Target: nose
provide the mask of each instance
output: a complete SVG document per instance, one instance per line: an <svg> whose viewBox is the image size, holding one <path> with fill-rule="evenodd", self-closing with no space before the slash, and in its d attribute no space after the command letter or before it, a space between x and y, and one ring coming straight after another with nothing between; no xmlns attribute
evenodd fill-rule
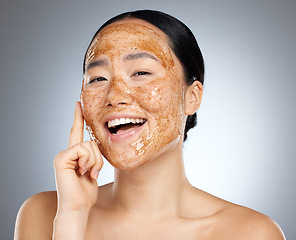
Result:
<svg viewBox="0 0 296 240"><path fill-rule="evenodd" d="M110 85L107 94L106 101L106 105L109 106L117 107L121 105L126 105L131 103L131 99L130 90L127 85L121 77L117 76L110 81Z"/></svg>

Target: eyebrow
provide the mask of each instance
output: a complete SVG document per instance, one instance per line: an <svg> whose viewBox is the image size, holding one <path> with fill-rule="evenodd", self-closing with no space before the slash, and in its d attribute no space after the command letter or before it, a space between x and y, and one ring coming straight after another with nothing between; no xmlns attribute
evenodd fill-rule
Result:
<svg viewBox="0 0 296 240"><path fill-rule="evenodd" d="M151 54L143 52L138 52L140 53L133 53L129 54L126 56L125 56L123 60L125 61L137 59L142 58L148 58L158 61L158 59L154 56Z"/></svg>
<svg viewBox="0 0 296 240"><path fill-rule="evenodd" d="M86 66L86 70L90 70L88 69L99 66L103 66L108 65L108 62L105 60L98 60L94 61L90 63Z"/></svg>
<svg viewBox="0 0 296 240"><path fill-rule="evenodd" d="M151 54L143 52L138 52L140 53L132 53L125 56L123 60L126 61L133 60L141 58L149 58L158 61L158 59L154 56ZM104 66L108 65L108 62L105 60L97 60L90 63L86 66L86 70L88 70L92 68L100 66Z"/></svg>

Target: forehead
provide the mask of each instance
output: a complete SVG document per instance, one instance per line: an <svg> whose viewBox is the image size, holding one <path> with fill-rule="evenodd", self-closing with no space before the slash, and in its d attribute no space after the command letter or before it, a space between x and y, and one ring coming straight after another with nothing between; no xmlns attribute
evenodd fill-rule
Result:
<svg viewBox="0 0 296 240"><path fill-rule="evenodd" d="M143 50L151 53L157 56L162 63L164 63L168 61L172 61L172 51L168 44L168 38L166 34L156 27L149 23L143 20L135 19L125 19L113 23L107 26L99 32L92 42L88 50L86 58L86 64L87 64L100 55L107 54L121 54L126 51L139 50Z"/></svg>
<svg viewBox="0 0 296 240"><path fill-rule="evenodd" d="M158 28L150 23L144 20L133 18L129 18L121 20L112 23L105 27L100 33L106 33L115 28L119 28L119 32L121 28L125 31L127 31L131 34L140 34L138 35L148 34L148 36L156 38L156 39L166 41L167 39L167 35Z"/></svg>

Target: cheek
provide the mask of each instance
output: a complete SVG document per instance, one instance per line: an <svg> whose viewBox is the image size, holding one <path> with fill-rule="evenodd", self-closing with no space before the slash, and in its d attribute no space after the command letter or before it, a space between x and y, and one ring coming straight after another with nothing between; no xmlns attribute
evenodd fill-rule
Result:
<svg viewBox="0 0 296 240"><path fill-rule="evenodd" d="M104 103L104 93L103 91L99 93L97 91L91 90L85 90L81 92L81 99L82 109L85 121L86 121L87 125L93 125L93 122L99 117L98 114L99 114L97 110L98 109L102 108Z"/></svg>
<svg viewBox="0 0 296 240"><path fill-rule="evenodd" d="M136 88L133 94L140 104L140 107L145 110L150 120L148 127L148 132L143 135L131 145L135 152L136 156L147 156L150 158L156 154L160 153L167 147L172 147L181 136L184 130L185 116L183 111L184 95L182 81L179 79L172 79L170 74L161 79L157 79L156 81L151 82L144 87Z"/></svg>
<svg viewBox="0 0 296 240"><path fill-rule="evenodd" d="M138 101L143 109L148 110L149 113L156 114L158 115L161 112L162 117L169 117L178 114L178 115L183 112L184 94L182 83L179 79L175 79L170 75L166 75L164 78L151 82L145 86L135 89L134 96L140 101ZM165 116L165 114L169 114L169 116Z"/></svg>

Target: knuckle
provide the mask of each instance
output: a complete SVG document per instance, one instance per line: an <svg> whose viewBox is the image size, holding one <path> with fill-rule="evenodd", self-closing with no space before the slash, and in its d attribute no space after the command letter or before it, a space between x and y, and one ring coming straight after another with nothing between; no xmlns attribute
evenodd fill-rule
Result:
<svg viewBox="0 0 296 240"><path fill-rule="evenodd" d="M85 157L89 160L90 156L90 151L86 148L82 148L84 149L84 153Z"/></svg>
<svg viewBox="0 0 296 240"><path fill-rule="evenodd" d="M91 153L90 150L91 149L85 148L86 152L88 156L89 157Z"/></svg>
<svg viewBox="0 0 296 240"><path fill-rule="evenodd" d="M90 141L91 143L94 147L98 147L97 143L93 141Z"/></svg>
<svg viewBox="0 0 296 240"><path fill-rule="evenodd" d="M75 144L71 147L68 149L73 149L77 151L84 151L85 149L85 148L82 143L77 143Z"/></svg>
<svg viewBox="0 0 296 240"><path fill-rule="evenodd" d="M61 157L62 159L62 157L64 153L64 151L62 151L60 152L56 155L54 159L54 163L58 162Z"/></svg>
<svg viewBox="0 0 296 240"><path fill-rule="evenodd" d="M85 143L88 147L92 147L92 145L91 141L86 141Z"/></svg>
<svg viewBox="0 0 296 240"><path fill-rule="evenodd" d="M97 159L97 160L96 164L99 169L103 169L102 168L104 164L103 160L101 159Z"/></svg>

